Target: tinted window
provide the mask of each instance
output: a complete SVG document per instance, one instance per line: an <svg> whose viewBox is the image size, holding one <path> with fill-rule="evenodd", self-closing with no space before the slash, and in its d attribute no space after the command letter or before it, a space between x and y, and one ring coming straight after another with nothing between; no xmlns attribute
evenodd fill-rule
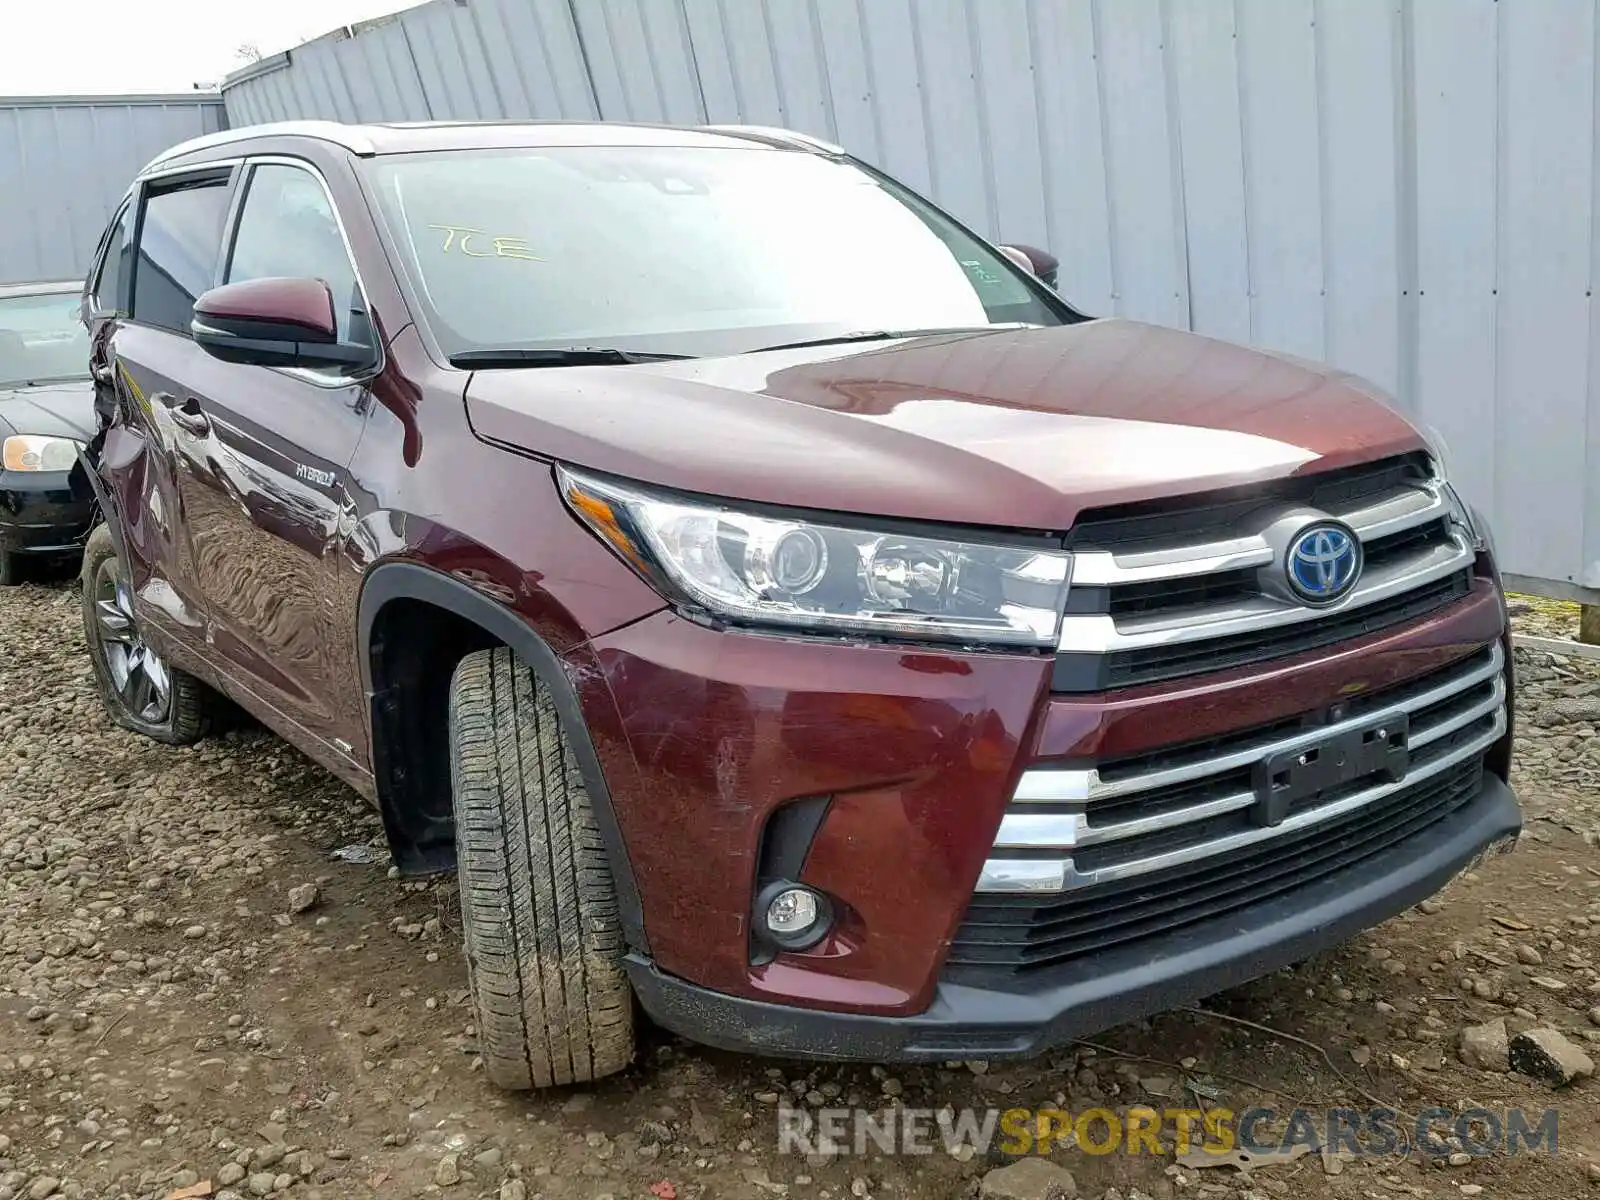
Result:
<svg viewBox="0 0 1600 1200"><path fill-rule="evenodd" d="M188 334L194 300L212 286L229 197L225 180L210 180L161 191L147 198L140 231L132 316L137 320Z"/></svg>
<svg viewBox="0 0 1600 1200"><path fill-rule="evenodd" d="M448 354L479 347L577 344L699 354L725 352L844 332L1010 323L1058 324L1064 318L1025 281L1016 267L920 199L850 163L812 154L756 148L608 147L531 148L385 156L363 163L431 323Z"/></svg>
<svg viewBox="0 0 1600 1200"><path fill-rule="evenodd" d="M87 334L79 314L79 296L71 291L0 298L0 387L51 380L87 378L89 351Z"/></svg>
<svg viewBox="0 0 1600 1200"><path fill-rule="evenodd" d="M107 312L119 310L123 304L122 287L132 249L130 237L133 209L130 203L124 207L110 233L93 290L95 305L100 311Z"/></svg>
<svg viewBox="0 0 1600 1200"><path fill-rule="evenodd" d="M356 280L332 206L320 180L308 171L288 165L266 164L253 169L237 228L226 280L232 282L269 277L320 278L332 292L341 341L351 341L352 310L361 306Z"/></svg>

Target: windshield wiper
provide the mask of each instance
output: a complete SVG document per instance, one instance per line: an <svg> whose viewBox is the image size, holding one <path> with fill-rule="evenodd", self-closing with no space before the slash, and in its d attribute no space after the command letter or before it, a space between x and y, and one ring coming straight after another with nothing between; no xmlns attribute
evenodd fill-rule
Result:
<svg viewBox="0 0 1600 1200"><path fill-rule="evenodd" d="M461 351L448 357L452 365L463 368L506 369L554 366L615 365L686 359L694 356L682 354L635 351L606 347L557 347L553 348L504 348Z"/></svg>
<svg viewBox="0 0 1600 1200"><path fill-rule="evenodd" d="M750 352L761 352L860 342L901 339L959 333L973 333L1034 327L1024 321L976 326L962 326L899 330L874 330L858 331L760 347Z"/></svg>

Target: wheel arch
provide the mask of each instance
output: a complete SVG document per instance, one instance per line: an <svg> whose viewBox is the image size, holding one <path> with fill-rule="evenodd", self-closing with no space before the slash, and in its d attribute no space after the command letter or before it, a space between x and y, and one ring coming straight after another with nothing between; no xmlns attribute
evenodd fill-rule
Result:
<svg viewBox="0 0 1600 1200"><path fill-rule="evenodd" d="M648 953L639 893L600 762L573 683L555 650L525 621L512 610L460 580L416 563L390 562L370 570L361 588L357 633L363 685L371 723L373 769L378 800L391 850L403 873L421 873L454 867L453 833L448 849L418 830L418 816L427 817L427 772L418 769L427 749L405 729L407 716L386 656L384 614L393 605L421 605L450 614L482 638L482 645L499 644L509 647L552 696L579 765L610 866L625 938L630 947Z"/></svg>

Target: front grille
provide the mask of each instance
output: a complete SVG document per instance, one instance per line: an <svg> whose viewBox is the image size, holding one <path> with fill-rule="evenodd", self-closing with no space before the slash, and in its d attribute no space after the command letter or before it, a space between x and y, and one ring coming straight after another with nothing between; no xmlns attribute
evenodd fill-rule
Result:
<svg viewBox="0 0 1600 1200"><path fill-rule="evenodd" d="M1506 729L1504 653L1496 642L1429 674L1344 702L1339 709L1309 712L1296 719L1096 766L1039 766L1022 773L978 883L980 893L1065 893L1094 890L1219 856L1234 856L1369 809L1482 756ZM1255 773L1260 764L1291 759L1382 727L1405 729L1408 761L1400 781L1379 772L1302 795L1275 826L1261 823Z"/></svg>
<svg viewBox="0 0 1600 1200"><path fill-rule="evenodd" d="M1171 501L1110 517L1092 514L1077 525L1068 541L1075 553L1072 582L1051 687L1058 693L1083 693L1142 684L1281 658L1415 620L1460 599L1470 591L1476 554L1452 491L1425 473L1426 461L1405 457L1366 467L1278 482L1246 495ZM1345 521L1362 541L1365 566L1352 593L1325 609L1301 604L1287 588L1283 560L1286 538L1322 514Z"/></svg>
<svg viewBox="0 0 1600 1200"><path fill-rule="evenodd" d="M1205 860L1054 900L1023 896L978 896L953 941L946 965L1022 973L1160 934L1265 901L1348 868L1404 842L1465 806L1482 786L1482 754L1349 815L1261 845L1244 854Z"/></svg>
<svg viewBox="0 0 1600 1200"><path fill-rule="evenodd" d="M1114 547L1132 552L1156 547L1220 540L1234 535L1253 513L1268 505L1298 504L1330 512L1344 511L1391 494L1398 488L1423 486L1432 473L1426 456L1414 454L1308 475L1296 476L1255 487L1088 511L1074 527L1068 542L1072 548Z"/></svg>
<svg viewBox="0 0 1600 1200"><path fill-rule="evenodd" d="M1427 615L1465 597L1472 589L1471 569L1463 569L1455 574L1366 607L1338 613L1316 621L1227 637L1108 654L1059 653L1052 672L1052 691L1059 693L1081 693L1153 682L1246 665L1334 645L1345 640L1378 632Z"/></svg>

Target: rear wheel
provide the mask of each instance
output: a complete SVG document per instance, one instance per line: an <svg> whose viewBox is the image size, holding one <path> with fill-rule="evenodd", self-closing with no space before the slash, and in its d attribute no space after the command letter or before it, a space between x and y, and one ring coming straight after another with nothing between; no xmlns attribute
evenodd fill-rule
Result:
<svg viewBox="0 0 1600 1200"><path fill-rule="evenodd" d="M533 672L504 647L474 652L462 659L451 682L449 729L459 877L470 980L486 1073L497 1084L511 1090L592 1081L625 1068L633 1055L632 996L621 962L625 947L611 873L583 780L553 701Z"/></svg>
<svg viewBox="0 0 1600 1200"><path fill-rule="evenodd" d="M171 667L144 641L135 616L131 589L107 527L102 524L92 533L85 547L81 572L83 625L96 678L109 715L120 725L168 744L188 744L201 738L210 728L221 699L195 677Z"/></svg>

